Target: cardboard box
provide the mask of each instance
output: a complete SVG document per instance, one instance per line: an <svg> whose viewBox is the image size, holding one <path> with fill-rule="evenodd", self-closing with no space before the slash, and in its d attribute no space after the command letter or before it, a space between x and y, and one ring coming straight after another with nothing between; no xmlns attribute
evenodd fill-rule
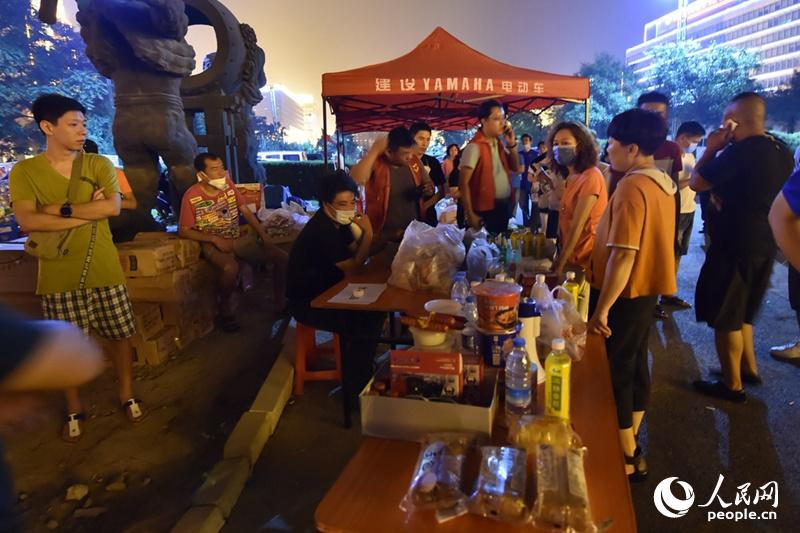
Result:
<svg viewBox="0 0 800 533"><path fill-rule="evenodd" d="M496 375L492 375L492 384L488 388L491 392L483 405L471 405L420 400L370 394L372 379L360 393L361 427L364 435L382 438L389 438L414 441L422 440L429 433L453 431L475 432L491 436L493 422L498 404Z"/></svg>
<svg viewBox="0 0 800 533"><path fill-rule="evenodd" d="M172 355L178 352L178 346L176 341L177 335L177 330L173 327L169 327L160 331L152 339L144 339L138 334L131 338L134 354L134 364L146 364L152 366L158 365L164 362Z"/></svg>
<svg viewBox="0 0 800 533"><path fill-rule="evenodd" d="M192 286L193 275L191 269L186 268L165 273L152 277L144 277L128 278L127 283L130 299L135 302L178 302L185 301L192 294L193 284Z"/></svg>
<svg viewBox="0 0 800 533"><path fill-rule="evenodd" d="M158 241L170 243L174 248L178 262L179 268L185 268L196 263L200 260L200 243L189 239L181 239L176 233L160 232L140 232L134 237L134 242L151 242Z"/></svg>
<svg viewBox="0 0 800 533"><path fill-rule="evenodd" d="M261 184L255 183L246 183L244 184L236 184L236 187L239 193L244 197L246 205L252 212L256 213L261 207L262 193L262 188Z"/></svg>
<svg viewBox="0 0 800 533"><path fill-rule="evenodd" d="M128 278L140 277L150 277L157 276L163 273L174 271L178 266L178 261L174 246L170 243L158 241L134 241L117 245L123 271Z"/></svg>
<svg viewBox="0 0 800 533"><path fill-rule="evenodd" d="M144 339L150 339L160 332L164 327L162 320L160 307L157 303L139 302L133 303L133 308L137 332Z"/></svg>
<svg viewBox="0 0 800 533"><path fill-rule="evenodd" d="M44 319L43 314L41 298L33 293L4 293L0 292L0 305L1 305L27 318L39 320Z"/></svg>
<svg viewBox="0 0 800 533"><path fill-rule="evenodd" d="M26 293L35 294L38 272L38 259L24 252L24 244L20 242L12 243L0 243L0 292Z"/></svg>

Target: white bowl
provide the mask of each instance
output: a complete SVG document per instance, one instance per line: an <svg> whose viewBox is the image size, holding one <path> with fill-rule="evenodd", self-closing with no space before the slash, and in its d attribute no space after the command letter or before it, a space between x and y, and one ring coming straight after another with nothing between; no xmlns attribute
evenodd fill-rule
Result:
<svg viewBox="0 0 800 533"><path fill-rule="evenodd" d="M425 311L451 315L460 316L462 311L461 305L456 301L449 299L434 299L436 300L431 300L425 303L424 307Z"/></svg>
<svg viewBox="0 0 800 533"><path fill-rule="evenodd" d="M410 325L409 329L412 334L415 346L420 347L437 347L443 344L447 339L447 332L424 330Z"/></svg>

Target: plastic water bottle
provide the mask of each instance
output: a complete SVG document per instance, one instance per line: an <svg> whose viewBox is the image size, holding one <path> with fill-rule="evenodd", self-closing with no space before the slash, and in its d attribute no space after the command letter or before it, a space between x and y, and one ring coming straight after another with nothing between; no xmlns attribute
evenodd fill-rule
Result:
<svg viewBox="0 0 800 533"><path fill-rule="evenodd" d="M525 338L514 338L512 351L506 356L505 377L505 413L512 417L531 413L533 409L533 385L530 361L525 346Z"/></svg>
<svg viewBox="0 0 800 533"><path fill-rule="evenodd" d="M577 310L580 290L580 285L576 281L576 275L574 271L566 271L566 279L562 286L571 294L572 298L572 302Z"/></svg>
<svg viewBox="0 0 800 533"><path fill-rule="evenodd" d="M537 303L541 308L541 304L550 300L550 290L545 280L545 275L541 274L537 274L535 279L535 283L533 287L531 292L531 296Z"/></svg>
<svg viewBox="0 0 800 533"><path fill-rule="evenodd" d="M462 307L463 312L462 313L464 317L467 321L467 325L473 327L477 324L478 316L477 310L476 297L472 294L468 294Z"/></svg>
<svg viewBox="0 0 800 533"><path fill-rule="evenodd" d="M569 421L570 413L570 391L571 369L571 359L567 353L564 339L557 338L552 341L552 350L545 361L546 380L545 385L545 415L558 417Z"/></svg>
<svg viewBox="0 0 800 533"><path fill-rule="evenodd" d="M530 298L523 298L519 305L519 319L522 327L520 335L526 342L525 346L531 363L531 370L533 374L533 381L538 384L545 381L544 370L540 364L537 351L536 338L540 335L541 325L541 314L534 300Z"/></svg>
<svg viewBox="0 0 800 533"><path fill-rule="evenodd" d="M465 303L466 298L470 293L470 285L466 278L466 272L460 271L455 274L454 283L451 292L451 299L462 305Z"/></svg>

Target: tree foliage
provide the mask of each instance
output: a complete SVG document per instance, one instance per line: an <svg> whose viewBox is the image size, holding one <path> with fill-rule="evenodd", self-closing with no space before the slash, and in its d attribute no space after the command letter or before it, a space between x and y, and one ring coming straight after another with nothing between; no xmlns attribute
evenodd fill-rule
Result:
<svg viewBox="0 0 800 533"><path fill-rule="evenodd" d="M79 35L69 26L61 23L49 25L40 22L30 2L5 0L0 3L3 15L0 25L0 107L0 153L12 159L41 149L44 139L33 121L30 106L37 96L46 92L56 92L78 99L87 109L90 137L95 139L103 153L114 153L110 127L114 111L111 83L98 74L85 55L85 46Z"/></svg>
<svg viewBox="0 0 800 533"><path fill-rule="evenodd" d="M800 126L800 70L796 70L793 76L789 87L778 91L768 99L768 115L771 120L783 127L789 132L794 134Z"/></svg>
<svg viewBox="0 0 800 533"><path fill-rule="evenodd" d="M725 107L732 98L740 92L758 90L758 85L752 77L759 65L759 57L751 52L725 45L714 45L703 50L696 41L663 44L653 48L650 54L654 66L642 83L671 97L671 117L678 122L695 120L709 127L719 124Z"/></svg>

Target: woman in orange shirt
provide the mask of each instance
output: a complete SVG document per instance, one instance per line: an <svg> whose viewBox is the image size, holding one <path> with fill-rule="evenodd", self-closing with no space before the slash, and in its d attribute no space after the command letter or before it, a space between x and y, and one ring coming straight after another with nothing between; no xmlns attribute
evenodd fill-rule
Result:
<svg viewBox="0 0 800 533"><path fill-rule="evenodd" d="M608 204L608 195L602 173L597 166L599 149L592 135L583 125L573 122L562 122L553 129L548 142L552 160L552 166L560 175L565 176L565 185L560 205L559 228L560 251L553 268L560 276L567 265L573 265L585 270L588 266L593 247L598 223Z"/></svg>

